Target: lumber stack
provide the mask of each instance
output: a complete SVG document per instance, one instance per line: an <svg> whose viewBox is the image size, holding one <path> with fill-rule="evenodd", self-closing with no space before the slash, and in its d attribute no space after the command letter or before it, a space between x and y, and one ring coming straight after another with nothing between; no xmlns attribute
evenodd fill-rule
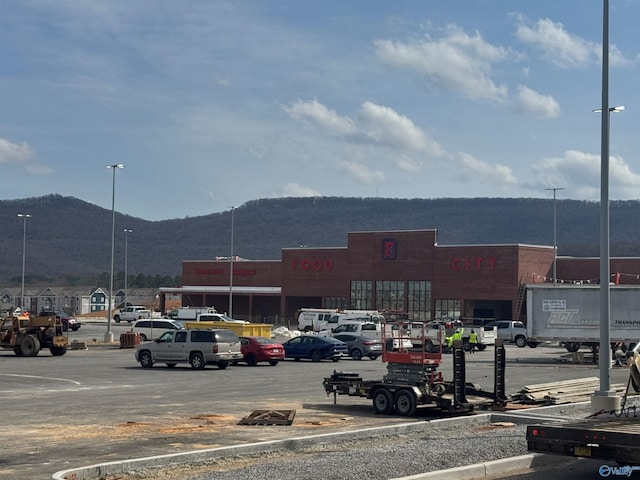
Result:
<svg viewBox="0 0 640 480"><path fill-rule="evenodd" d="M525 386L516 394L512 396L512 400L527 404L561 404L587 401L591 396L599 387L599 378L595 377L589 377L587 378L552 382ZM625 386L621 384L616 384L611 387L617 392L624 392Z"/></svg>

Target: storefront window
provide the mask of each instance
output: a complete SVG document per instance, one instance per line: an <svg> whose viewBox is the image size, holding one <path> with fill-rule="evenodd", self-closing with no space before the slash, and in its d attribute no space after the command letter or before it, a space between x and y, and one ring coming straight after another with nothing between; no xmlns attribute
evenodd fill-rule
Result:
<svg viewBox="0 0 640 480"><path fill-rule="evenodd" d="M347 299L344 297L324 297L324 308L337 309L343 310L347 308Z"/></svg>
<svg viewBox="0 0 640 480"><path fill-rule="evenodd" d="M405 311L404 298L404 281L376 281L376 310L382 310Z"/></svg>
<svg viewBox="0 0 640 480"><path fill-rule="evenodd" d="M372 281L355 280L351 280L351 291L350 308L360 310L369 310L373 309L372 286Z"/></svg>
<svg viewBox="0 0 640 480"><path fill-rule="evenodd" d="M461 317L460 308L460 300L436 299L435 302L435 320L458 319Z"/></svg>
<svg viewBox="0 0 640 480"><path fill-rule="evenodd" d="M408 281L408 310L409 318L419 321L431 321L431 281Z"/></svg>

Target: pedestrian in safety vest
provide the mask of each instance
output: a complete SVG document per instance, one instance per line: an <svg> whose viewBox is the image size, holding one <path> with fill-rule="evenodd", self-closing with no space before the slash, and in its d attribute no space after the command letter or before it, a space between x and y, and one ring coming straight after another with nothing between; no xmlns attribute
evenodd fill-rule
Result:
<svg viewBox="0 0 640 480"><path fill-rule="evenodd" d="M477 346L477 340L478 342L477 333L472 329L469 335L469 339L470 353L474 353Z"/></svg>

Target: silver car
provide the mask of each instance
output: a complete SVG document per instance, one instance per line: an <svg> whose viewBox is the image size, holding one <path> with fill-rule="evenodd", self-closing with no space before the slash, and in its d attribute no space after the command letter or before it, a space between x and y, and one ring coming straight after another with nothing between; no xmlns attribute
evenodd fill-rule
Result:
<svg viewBox="0 0 640 480"><path fill-rule="evenodd" d="M142 367L151 368L154 363L164 363L170 368L174 367L179 363L189 363L193 369L202 369L208 364L216 364L219 369L226 369L231 362L243 359L239 337L233 331L225 329L181 329L163 333L159 338L152 342L146 342L139 345L136 350L135 357Z"/></svg>
<svg viewBox="0 0 640 480"><path fill-rule="evenodd" d="M377 359L382 353L382 344L380 340L365 336L348 333L339 333L332 336L348 345L348 355L355 360L360 360L364 357L368 357L372 360Z"/></svg>

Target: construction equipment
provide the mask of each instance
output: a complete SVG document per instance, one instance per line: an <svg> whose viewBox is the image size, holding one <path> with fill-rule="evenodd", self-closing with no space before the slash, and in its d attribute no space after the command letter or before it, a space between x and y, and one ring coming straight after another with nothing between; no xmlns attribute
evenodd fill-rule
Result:
<svg viewBox="0 0 640 480"><path fill-rule="evenodd" d="M49 348L52 356L60 356L65 354L67 350L68 338L63 335L63 326L60 317L56 315L31 317L27 315L18 315L10 314L1 319L0 330L0 348L13 350L17 356L36 356L42 348Z"/></svg>
<svg viewBox="0 0 640 480"><path fill-rule="evenodd" d="M398 415L407 416L414 415L418 406L431 404L448 413L465 413L473 411L475 407L481 404L497 409L504 408L507 400L504 385L504 374L505 366L504 347L501 340L496 340L494 393L484 392L477 385L467 383L463 342L457 339L453 346L453 361L454 377L452 381L445 381L442 374L438 369L442 361L442 348L426 350L428 345L442 346L442 330L436 331L439 338L431 338L427 332L435 332L423 326L420 332L415 327L416 322L402 320L383 324L382 334L383 351L382 360L387 363L387 374L381 380L364 380L358 373L334 371L332 375L324 379L323 386L327 395L334 393L334 403L338 394L368 398L373 401L373 410L379 414L389 414L395 411ZM485 401L475 402L470 397L484 397Z"/></svg>

